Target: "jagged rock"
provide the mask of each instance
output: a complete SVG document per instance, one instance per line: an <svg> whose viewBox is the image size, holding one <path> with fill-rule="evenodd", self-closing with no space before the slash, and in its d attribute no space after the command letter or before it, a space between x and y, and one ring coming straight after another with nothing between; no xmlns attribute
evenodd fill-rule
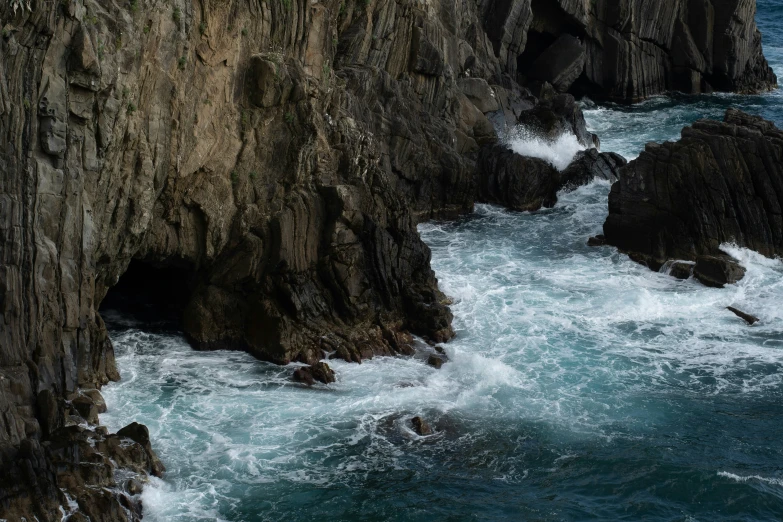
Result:
<svg viewBox="0 0 783 522"><path fill-rule="evenodd" d="M420 436L425 436L430 435L433 433L432 429L425 419L419 416L411 418L411 423L414 432Z"/></svg>
<svg viewBox="0 0 783 522"><path fill-rule="evenodd" d="M119 430L116 435L122 437L128 438L138 443L144 450L150 461L150 473L161 478L166 469L152 448L148 429L145 425L134 422Z"/></svg>
<svg viewBox="0 0 783 522"><path fill-rule="evenodd" d="M584 116L580 106L572 95L559 93L549 84L545 83L540 90L537 103L529 110L521 112L518 119L519 124L528 129L533 130L535 134L554 141L563 134L573 134L584 147L598 147L600 143L598 137L588 131Z"/></svg>
<svg viewBox="0 0 783 522"><path fill-rule="evenodd" d="M477 199L482 202L499 204L513 210L522 211L534 211L544 207L553 207L557 200L556 193L559 187L559 172L545 160L521 156L500 143L481 149L477 170Z"/></svg>
<svg viewBox="0 0 783 522"><path fill-rule="evenodd" d="M463 94L483 113L497 111L500 107L496 98L493 90L485 79L481 78L459 78L458 85Z"/></svg>
<svg viewBox="0 0 783 522"><path fill-rule="evenodd" d="M639 157L621 170L619 183L613 185L609 198L609 215L603 228L608 242L627 252L634 252L656 270L668 259L696 260L698 256L718 256L721 243L733 243L755 250L767 256L783 256L783 133L770 122L730 109L726 114L724 122L701 120L683 130L681 140L673 143L649 144ZM724 278L716 276L719 283Z"/></svg>
<svg viewBox="0 0 783 522"><path fill-rule="evenodd" d="M760 321L760 319L754 316L741 311L736 308L730 306L726 308L733 313L747 322L751 326Z"/></svg>
<svg viewBox="0 0 783 522"><path fill-rule="evenodd" d="M315 380L311 372L305 367L301 368L297 368L293 374L293 381L298 382L305 384L309 386L313 386L315 384Z"/></svg>
<svg viewBox="0 0 783 522"><path fill-rule="evenodd" d="M734 284L743 278L746 272L745 268L741 266L734 260L726 256L698 256L693 271L694 277L707 286L721 288L728 284Z"/></svg>
<svg viewBox="0 0 783 522"><path fill-rule="evenodd" d="M99 414L107 412L107 407L104 399L101 394L99 390L95 389L82 389L79 394L89 397L95 406Z"/></svg>
<svg viewBox="0 0 783 522"><path fill-rule="evenodd" d="M84 395L80 395L71 400L71 405L82 418L91 424L98 424L98 409L92 399Z"/></svg>
<svg viewBox="0 0 783 522"><path fill-rule="evenodd" d="M293 375L293 379L297 382L301 382L310 386L314 385L316 381L326 384L335 382L335 372L329 367L327 363L322 362L318 362L310 366L306 366L296 369Z"/></svg>
<svg viewBox="0 0 783 522"><path fill-rule="evenodd" d="M582 73L584 68L586 55L585 50L578 38L569 34L562 34L554 43L541 53L532 65L530 70L526 72L529 78L550 83L556 90L562 93L566 92Z"/></svg>
<svg viewBox="0 0 783 522"><path fill-rule="evenodd" d="M597 178L609 181L613 183L617 181L620 169L627 164L627 160L621 156L615 153L600 153L595 147L587 150L578 152L568 167L560 173L560 182L561 186L567 189L571 189L588 184Z"/></svg>
<svg viewBox="0 0 783 522"><path fill-rule="evenodd" d="M138 480L132 479L128 479L124 485L124 489L131 495L137 495L141 493L143 488L142 484Z"/></svg>

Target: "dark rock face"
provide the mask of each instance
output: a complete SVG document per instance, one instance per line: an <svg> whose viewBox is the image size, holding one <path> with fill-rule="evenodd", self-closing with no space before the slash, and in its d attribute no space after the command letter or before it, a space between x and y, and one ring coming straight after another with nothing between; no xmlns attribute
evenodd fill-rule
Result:
<svg viewBox="0 0 783 522"><path fill-rule="evenodd" d="M684 129L680 141L661 145L649 144L639 158L622 169L619 183L613 185L609 198L609 215L603 228L607 241L625 251L636 253L656 269L669 259L695 260L700 256L718 255L721 243L732 242L770 256L783 256L783 133L770 122L733 110L728 110L724 122L702 120Z"/></svg>
<svg viewBox="0 0 783 522"><path fill-rule="evenodd" d="M537 102L533 107L520 113L518 117L518 123L523 127L532 131L536 135L546 139L555 140L563 134L573 134L584 147L598 147L600 143L597 136L589 132L581 108L572 95L568 94L557 93L549 83L544 83L540 90Z"/></svg>
<svg viewBox="0 0 783 522"><path fill-rule="evenodd" d="M559 174L556 168L544 160L536 158L524 157L512 151L502 144L496 144L482 149L477 170L477 192L479 201L498 204L517 211L534 211L544 207L552 207L557 201L556 193L559 187Z"/></svg>
<svg viewBox="0 0 783 522"><path fill-rule="evenodd" d="M439 355L433 355L435 354L429 356L427 360L427 364L439 370L447 360L445 356Z"/></svg>
<svg viewBox="0 0 783 522"><path fill-rule="evenodd" d="M734 284L743 278L746 272L745 268L741 266L728 256L698 256L693 271L694 277L707 286L721 288L728 284Z"/></svg>
<svg viewBox="0 0 783 522"><path fill-rule="evenodd" d="M615 153L600 153L594 148L577 153L571 164L561 172L545 160L522 156L509 149L504 144L494 144L481 150L477 168L477 201L498 204L517 211L535 211L540 209L553 207L557 201L557 193L564 189L573 189L589 183L596 178L612 181L616 181L620 168L627 163L625 159Z"/></svg>
<svg viewBox="0 0 783 522"><path fill-rule="evenodd" d="M628 163L626 159L615 153L599 153L597 149L592 148L585 151L578 152L568 167L560 173L560 185L565 188L575 188L589 183L596 178L609 181L613 183L619 179L619 170Z"/></svg>
<svg viewBox="0 0 783 522"><path fill-rule="evenodd" d="M669 261L664 267L665 272L669 275L677 279L686 280L693 276L694 268L695 264L691 262L681 261Z"/></svg>
<svg viewBox="0 0 783 522"><path fill-rule="evenodd" d="M600 0L592 2L579 2L572 0L495 0L487 2L491 16L486 18L484 24L500 58L509 60L518 52L518 74L533 80L547 80L554 83L562 90L570 88L571 92L624 102L633 102L670 90L678 90L690 93L710 92L714 90L748 92L768 90L778 82L762 54L760 34L755 24L756 2L751 0ZM521 54L512 34L526 33ZM503 24L496 24L500 12L505 19Z"/></svg>
<svg viewBox="0 0 783 522"><path fill-rule="evenodd" d="M140 505L119 490L115 481L115 464L141 478L148 474L160 475L164 469L150 446L147 428L135 423L113 436L74 425L57 429L46 442L41 443L31 438L25 439L16 450L7 450L3 455L3 472L0 477L0 512L11 520L20 520L19 513L36 516L39 520L62 520L62 514L58 506L64 506L66 515L71 510L63 489L78 502L78 511L68 520L78 520L82 514L99 521L138 521L141 517Z"/></svg>

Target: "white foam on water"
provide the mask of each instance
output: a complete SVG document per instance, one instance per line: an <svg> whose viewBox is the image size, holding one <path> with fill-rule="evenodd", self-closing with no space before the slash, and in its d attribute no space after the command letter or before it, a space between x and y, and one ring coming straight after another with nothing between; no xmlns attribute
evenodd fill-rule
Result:
<svg viewBox="0 0 783 522"><path fill-rule="evenodd" d="M740 475L724 471L718 471L717 476L728 478L737 482L745 483L751 481L757 481L768 484L783 487L783 479L764 477L757 475Z"/></svg>
<svg viewBox="0 0 783 522"><path fill-rule="evenodd" d="M180 335L147 333L129 324L112 336L123 380L103 388L109 411L100 418L114 431L134 420L148 424L154 444L169 470L164 481L153 479L142 495L147 520L257 520L227 515L251 499L262 499L265 519L285 517L283 499L293 491L315 491L341 487L354 488L376 476L409 469L411 453L422 468L437 466L451 453L499 483L529 480L530 465L515 441L504 459L481 449L518 425L544 425L549 436L567 447L581 441L643 440L655 433L656 427L676 420L669 401L684 394L748 399L783 387L783 331L779 304L783 299L783 263L726 244L723 248L748 269L745 279L724 289L709 289L692 280L680 281L642 267L610 247L587 248L586 239L600 232L606 213L607 182L596 182L563 195L556 208L536 213L515 213L480 204L474 217L460 224L428 223L419 229L432 251L432 263L445 293L454 298L456 339L445 346L450 361L437 371L420 358L382 357L356 364L330 359L338 380L330 386L303 387L290 381L294 366L280 367L258 361L241 352L194 352ZM422 414L436 430L436 437L419 437L411 432L406 420ZM730 304L762 318L761 324L750 328L724 308ZM535 473L554 473L560 460Z"/></svg>
<svg viewBox="0 0 783 522"><path fill-rule="evenodd" d="M528 128L518 126L506 138L506 144L515 152L523 156L532 157L542 159L561 171L568 167L577 153L585 148L572 133L564 133L554 139L543 137Z"/></svg>

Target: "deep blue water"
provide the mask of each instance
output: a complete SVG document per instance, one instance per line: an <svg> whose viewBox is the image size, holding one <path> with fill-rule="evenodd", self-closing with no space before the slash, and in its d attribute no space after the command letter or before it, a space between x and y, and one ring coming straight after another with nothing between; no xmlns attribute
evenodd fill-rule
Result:
<svg viewBox="0 0 783 522"><path fill-rule="evenodd" d="M195 353L179 335L154 330L121 317L110 317L122 381L103 389L111 411L101 417L114 430L135 419L150 426L154 444L169 469L165 480L154 480L144 493L145 519L159 521L359 520L363 521L562 520L652 520L656 521L783 520L783 263L726 246L748 268L748 276L738 284L720 291L648 271L609 248L588 248L585 239L599 232L606 215L607 184L599 182L562 196L557 208L529 215L480 205L475 215L458 223L422 225L420 232L433 251L433 264L445 292L453 298L457 339L446 347L451 362L436 371L417 358L378 358L359 365L332 361L339 381L328 387L302 388L288 380L292 370L259 362L242 353ZM721 117L727 106L738 106L783 124L783 100L778 92L761 96L661 97L631 108L614 106L588 108L588 123L602 136L603 148L634 157L647 141L676 139L682 126L700 117ZM759 23L765 34L766 54L779 73L783 73L783 6L770 0L759 0ZM406 421L413 415L425 415L437 432L431 437L413 435ZM723 308L731 304L760 316L762 324L750 328ZM543 153L555 157L562 151L556 147Z"/></svg>

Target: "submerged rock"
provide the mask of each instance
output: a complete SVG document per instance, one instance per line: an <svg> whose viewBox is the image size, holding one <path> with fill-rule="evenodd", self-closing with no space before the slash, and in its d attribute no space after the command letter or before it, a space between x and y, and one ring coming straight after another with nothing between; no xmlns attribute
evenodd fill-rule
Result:
<svg viewBox="0 0 783 522"><path fill-rule="evenodd" d="M447 360L443 356L433 355L435 354L429 356L427 360L427 364L439 370Z"/></svg>
<svg viewBox="0 0 783 522"><path fill-rule="evenodd" d="M606 240L605 236L601 235L597 235L589 238L587 244L588 246L595 247L602 246L606 245Z"/></svg>
<svg viewBox="0 0 783 522"><path fill-rule="evenodd" d="M420 436L425 436L430 435L433 433L432 429L428 423L421 416L416 416L411 419L411 423L414 432Z"/></svg>
<svg viewBox="0 0 783 522"><path fill-rule="evenodd" d="M730 306L726 308L739 317L746 321L749 325L753 325L761 320L754 316L741 311L736 308Z"/></svg>
<svg viewBox="0 0 783 522"><path fill-rule="evenodd" d="M609 216L603 226L608 243L635 255L656 270L668 259L696 260L700 256L720 255L720 244L734 243L772 257L783 255L783 146L783 132L767 121L729 108L723 122L701 120L684 129L680 141L661 144L649 144L638 158L621 169L619 182L613 185L609 198ZM739 279L742 270L734 265L704 258L696 271L706 284L723 285Z"/></svg>

